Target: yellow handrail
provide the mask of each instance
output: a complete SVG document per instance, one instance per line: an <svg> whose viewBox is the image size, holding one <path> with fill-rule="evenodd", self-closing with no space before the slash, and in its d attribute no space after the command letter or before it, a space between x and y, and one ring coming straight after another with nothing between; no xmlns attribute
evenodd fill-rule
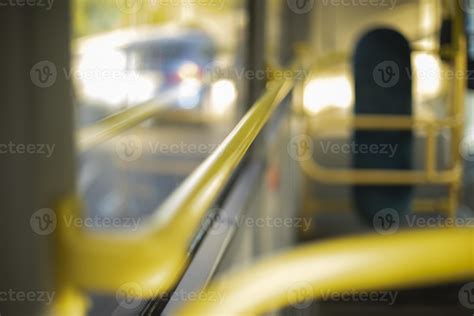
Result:
<svg viewBox="0 0 474 316"><path fill-rule="evenodd" d="M76 287L100 292L113 293L131 281L139 290L133 294L138 297L149 298L169 290L176 282L187 265L188 259L187 250L207 211L218 196L275 108L290 91L293 85L293 77L286 77L270 83L266 92L247 113L221 144L180 186L155 213L138 232L87 232L74 226L59 225L59 247L62 272L61 282L71 284ZM59 216L74 218L80 217L80 205L75 197L63 201L59 207Z"/></svg>
<svg viewBox="0 0 474 316"><path fill-rule="evenodd" d="M462 116L458 115L453 117L438 119L416 118L412 116L404 115L391 115L369 114L358 114L358 115L347 117L335 116L337 117L324 117L324 120L314 120L314 124L307 123L310 133L315 133L329 129L334 129L335 125L339 129L342 127L350 127L355 129L368 130L410 130L415 129L426 130L430 128L443 129L450 129L462 126ZM312 123L312 118L308 118L308 121Z"/></svg>
<svg viewBox="0 0 474 316"><path fill-rule="evenodd" d="M173 100L177 90L173 89L166 93L157 101L150 101L124 110L109 116L92 125L80 129L76 134L76 139L78 146L78 152L84 152L112 138L154 116L162 111L164 111Z"/></svg>
<svg viewBox="0 0 474 316"><path fill-rule="evenodd" d="M348 62L352 58L352 53L348 51L337 51L319 56L312 63L312 68L318 69L318 67L328 68L333 67L342 63ZM437 49L429 49L422 47L413 47L412 52L415 53L419 53L438 54L442 57L447 58L451 58L455 53L450 47L444 46ZM301 50L307 49L304 46Z"/></svg>
<svg viewBox="0 0 474 316"><path fill-rule="evenodd" d="M326 183L339 184L377 185L403 185L410 184L414 185L427 184L449 184L456 183L461 177L462 171L460 167L454 167L452 170L429 173L423 171L372 169L344 169L326 168L321 166L311 158L299 162L303 171L313 179Z"/></svg>
<svg viewBox="0 0 474 316"><path fill-rule="evenodd" d="M224 277L209 286L200 297L214 297L220 300L197 300L186 305L176 314L181 315L252 315L261 314L308 299L319 299L334 293L357 292L407 288L414 286L436 284L453 281L467 281L474 276L474 229L458 229L432 230L401 232L391 236L373 235L345 238L303 246L265 260L247 269Z"/></svg>
<svg viewBox="0 0 474 316"><path fill-rule="evenodd" d="M373 129L380 130L410 130L417 128L427 133L425 169L420 171L406 170L379 170L373 169L367 170L326 168L321 165L311 157L299 161L302 169L306 175L317 181L342 184L377 184L381 185L392 184L450 184L460 182L462 169L459 164L455 164L449 169L440 171L436 170L436 159L435 161L437 146L435 137L443 128L450 129L455 129L462 126L462 120L458 117L444 119L424 120L417 119L407 116L357 115L356 117L348 118L328 119L322 124L307 124L308 134L313 134L314 131L323 130L331 126L349 126L356 129L369 130Z"/></svg>

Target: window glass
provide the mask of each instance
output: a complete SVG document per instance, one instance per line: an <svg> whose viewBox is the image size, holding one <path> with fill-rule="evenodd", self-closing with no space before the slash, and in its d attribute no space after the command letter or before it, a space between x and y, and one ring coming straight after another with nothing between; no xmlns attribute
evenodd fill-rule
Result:
<svg viewBox="0 0 474 316"><path fill-rule="evenodd" d="M202 161L212 153L237 120L238 108L244 96L244 79L241 75L245 50L245 1L203 0L196 1L182 0L75 0L73 6L73 34L72 51L73 77L78 135L85 129L94 129L104 119L112 115L148 106L156 106L156 114L130 129L97 145L79 149L79 190L85 202L86 214L93 216L121 217L132 216L145 220ZM110 124L121 124L115 120Z"/></svg>

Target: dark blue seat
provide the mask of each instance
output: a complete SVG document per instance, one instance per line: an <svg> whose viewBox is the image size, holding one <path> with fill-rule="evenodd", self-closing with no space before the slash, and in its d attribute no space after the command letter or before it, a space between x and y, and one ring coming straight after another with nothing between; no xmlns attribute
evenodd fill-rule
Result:
<svg viewBox="0 0 474 316"><path fill-rule="evenodd" d="M389 29L376 29L367 33L361 38L356 47L353 59L353 67L355 79L355 115L412 115L412 84L411 51L409 43L399 32ZM369 169L408 170L412 169L413 134L411 130L384 131L355 129L353 133L353 140L356 150L352 153L354 169ZM413 189L411 185L354 185L353 190L353 196L356 208L362 219L372 226L374 214L387 208L396 210L400 215L408 213L411 208L412 193ZM382 150L390 146L396 148L394 152ZM362 150L365 148L372 148L372 150Z"/></svg>

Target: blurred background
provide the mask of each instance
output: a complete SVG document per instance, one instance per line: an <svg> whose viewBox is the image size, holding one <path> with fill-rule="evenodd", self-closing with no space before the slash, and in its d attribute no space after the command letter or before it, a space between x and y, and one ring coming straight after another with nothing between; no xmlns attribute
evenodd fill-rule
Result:
<svg viewBox="0 0 474 316"><path fill-rule="evenodd" d="M55 146L51 156L3 154L0 233L5 255L0 262L0 293L9 289L42 289L57 294L57 272L64 268L57 259L55 227L47 234L38 233L31 221L46 208L56 215L58 228L63 221L57 210L59 199L73 195L81 201L81 217L93 220L91 225L79 224L87 232L136 231L152 222L163 206L203 162L231 138L236 136L233 130L274 83L286 75L296 59L299 68L292 91L282 98L252 145L235 167L197 229L186 252L192 260L170 292L152 299L124 300L119 294L83 289L88 315L173 315L195 293L214 279L266 257L303 244L379 231L376 222L369 226L356 211L352 181L334 183L332 176L315 176L313 163L329 170L347 170L353 167L354 152L327 151L324 144L350 145L353 141L356 96L353 53L361 37L373 28L393 28L405 37L411 46L412 120L419 122L457 121L460 125L440 128L432 140L429 131L413 126L412 171L425 171L428 157L436 170L456 173L456 182L414 184L410 213L425 218L442 218L435 226L444 226L446 218L458 218L471 229L474 207L474 0L407 0L341 1L321 0L55 0L47 10L38 3L28 8L13 1L0 8L0 24L5 33L2 37L2 107L1 144L50 144ZM276 315L471 315L474 308L466 308L458 295L462 283L424 284L408 291L397 291L397 303L328 300L304 302L270 313ZM49 314L52 306L38 301L25 302L1 301L0 316ZM467 41L461 56L456 54L454 11L461 5L463 19L462 31ZM117 225L104 224L93 219L117 219Z"/></svg>
<svg viewBox="0 0 474 316"><path fill-rule="evenodd" d="M181 182L195 167L215 149L236 122L243 109L237 106L245 98L245 81L243 77L245 54L245 8L236 1L199 1L169 1L143 1L129 4L125 1L75 1L72 8L73 20L72 58L74 78L75 108L77 128L89 125L112 114L145 103L155 104L160 110L158 115L123 135L119 145L114 139L80 155L79 189L84 196L89 210L103 216L120 215L146 216L150 214ZM132 152L138 145L143 152L137 157L121 158L116 151Z"/></svg>

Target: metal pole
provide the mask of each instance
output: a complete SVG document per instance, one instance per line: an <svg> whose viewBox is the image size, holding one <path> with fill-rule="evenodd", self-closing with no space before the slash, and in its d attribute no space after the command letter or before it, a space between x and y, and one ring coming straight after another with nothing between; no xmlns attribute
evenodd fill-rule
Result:
<svg viewBox="0 0 474 316"><path fill-rule="evenodd" d="M248 86L247 109L259 98L265 88L266 79L256 74L265 74L265 54L266 42L265 38L266 4L266 0L247 0L248 24L246 65L247 73L254 74L248 78Z"/></svg>
<svg viewBox="0 0 474 316"><path fill-rule="evenodd" d="M1 48L0 53L0 112L0 239L1 243L0 278L0 315L41 315L50 309L55 296L54 231L54 204L61 196L74 191L73 111L70 84L64 71L69 70L70 20L69 1L45 1L44 6L18 5L8 4L0 9Z"/></svg>

